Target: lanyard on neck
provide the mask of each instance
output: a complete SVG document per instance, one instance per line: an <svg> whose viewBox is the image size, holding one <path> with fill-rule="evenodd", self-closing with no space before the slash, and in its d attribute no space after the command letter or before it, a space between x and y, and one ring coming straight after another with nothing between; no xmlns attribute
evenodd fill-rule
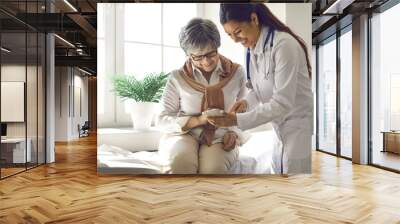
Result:
<svg viewBox="0 0 400 224"><path fill-rule="evenodd" d="M263 45L263 49L265 49L266 44L268 43L270 38L271 38L270 44L270 48L272 48L273 44L274 35L275 31L272 27L270 27L267 34L266 38ZM247 48L246 59L246 64L247 80L250 80L250 48Z"/></svg>

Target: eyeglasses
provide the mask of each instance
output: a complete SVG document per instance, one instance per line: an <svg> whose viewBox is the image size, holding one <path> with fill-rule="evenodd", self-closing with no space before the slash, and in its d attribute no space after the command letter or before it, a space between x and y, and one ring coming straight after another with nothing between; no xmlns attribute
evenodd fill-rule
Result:
<svg viewBox="0 0 400 224"><path fill-rule="evenodd" d="M209 60L209 58L213 58L214 57L218 54L217 50L213 50L215 51L212 51L203 55L193 55L191 54L190 56L192 60L197 62L202 61L206 56Z"/></svg>

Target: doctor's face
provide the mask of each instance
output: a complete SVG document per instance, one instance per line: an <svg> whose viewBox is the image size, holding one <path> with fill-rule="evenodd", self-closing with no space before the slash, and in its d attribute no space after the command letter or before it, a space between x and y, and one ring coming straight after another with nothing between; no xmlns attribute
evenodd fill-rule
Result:
<svg viewBox="0 0 400 224"><path fill-rule="evenodd" d="M253 48L256 46L260 33L260 27L258 21L257 15L254 13L252 13L250 22L239 22L232 20L229 21L222 25L226 33L236 42L240 42L244 47L249 48Z"/></svg>
<svg viewBox="0 0 400 224"><path fill-rule="evenodd" d="M208 45L208 47L202 49L192 50L188 52L189 55L194 66L204 72L213 72L216 67L218 63L219 57L219 55L217 49L216 49L210 45Z"/></svg>

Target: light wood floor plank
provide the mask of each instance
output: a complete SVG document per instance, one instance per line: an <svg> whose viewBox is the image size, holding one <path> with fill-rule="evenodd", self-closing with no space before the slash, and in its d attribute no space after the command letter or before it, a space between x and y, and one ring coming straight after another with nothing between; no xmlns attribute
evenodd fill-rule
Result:
<svg viewBox="0 0 400 224"><path fill-rule="evenodd" d="M318 152L313 152L313 174L286 177L262 175L206 176L98 176L96 170L96 138L92 136L73 142L56 144L56 163L40 167L0 181L0 223L165 223L375 223L400 223L400 175L368 166L355 165L348 161Z"/></svg>

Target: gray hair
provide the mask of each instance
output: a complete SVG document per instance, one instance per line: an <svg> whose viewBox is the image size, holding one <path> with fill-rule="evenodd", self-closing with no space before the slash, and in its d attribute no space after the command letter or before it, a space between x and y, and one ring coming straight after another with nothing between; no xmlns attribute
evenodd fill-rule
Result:
<svg viewBox="0 0 400 224"><path fill-rule="evenodd" d="M188 24L183 27L179 35L179 39L180 45L183 50L187 54L188 50L197 49L201 49L206 48L209 44L216 49L220 46L220 35L216 25L210 20L206 19L198 18L194 18L189 21Z"/></svg>

